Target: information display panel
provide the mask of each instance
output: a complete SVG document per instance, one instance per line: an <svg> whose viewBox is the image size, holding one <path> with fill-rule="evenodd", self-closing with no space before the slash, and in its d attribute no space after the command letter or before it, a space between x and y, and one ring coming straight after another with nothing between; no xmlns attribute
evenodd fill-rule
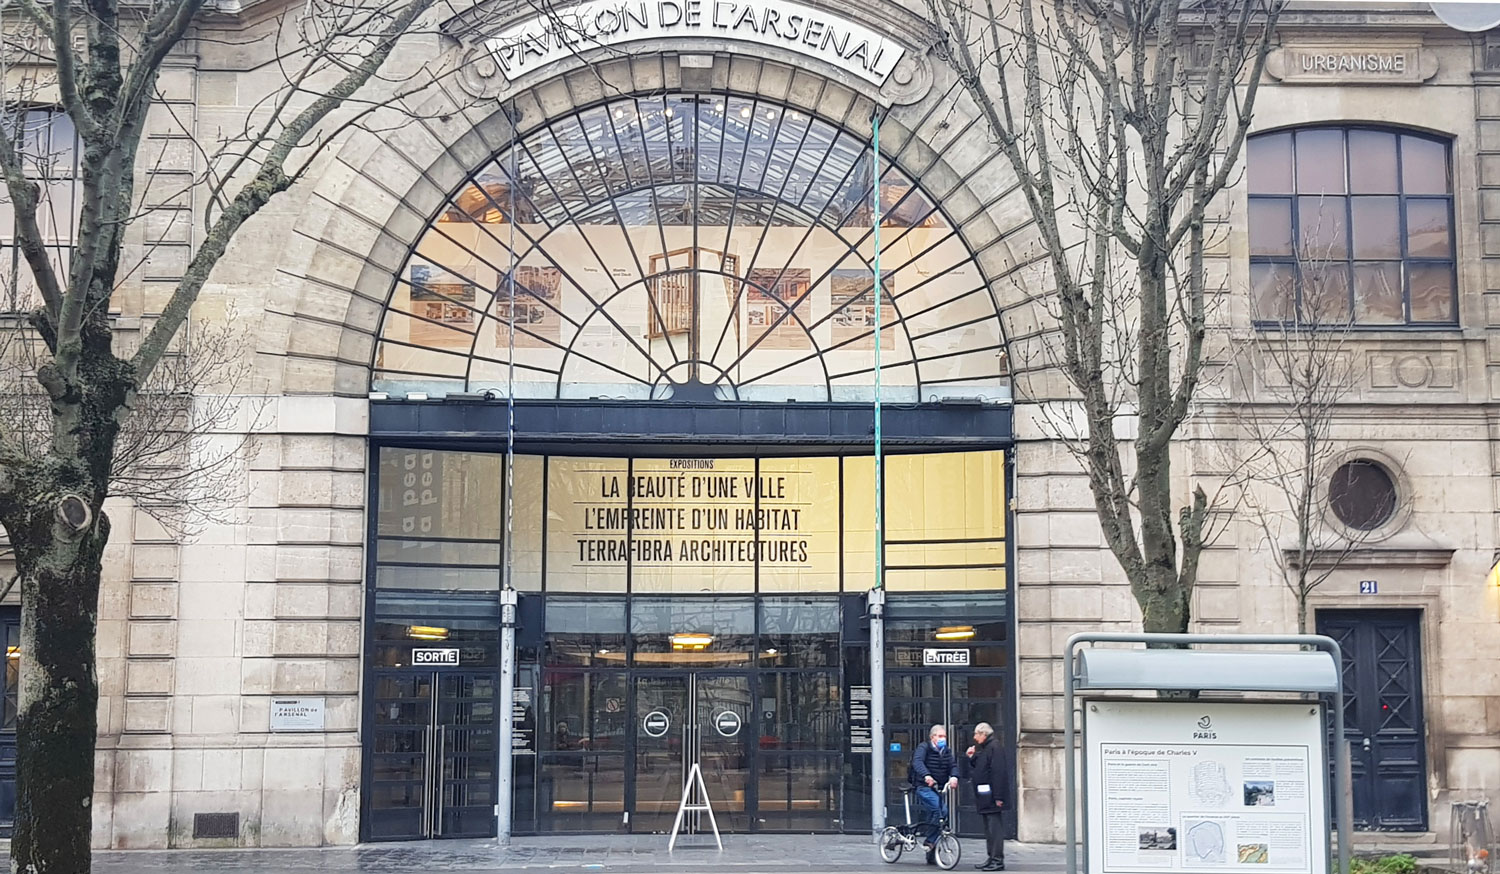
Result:
<svg viewBox="0 0 1500 874"><path fill-rule="evenodd" d="M1327 874L1328 818L1324 788L1327 771L1323 709L1319 703L1228 703L1142 701L1089 701L1083 709L1087 799L1085 843L1090 874L1129 874L1167 870L1196 874L1263 872L1282 874Z"/></svg>

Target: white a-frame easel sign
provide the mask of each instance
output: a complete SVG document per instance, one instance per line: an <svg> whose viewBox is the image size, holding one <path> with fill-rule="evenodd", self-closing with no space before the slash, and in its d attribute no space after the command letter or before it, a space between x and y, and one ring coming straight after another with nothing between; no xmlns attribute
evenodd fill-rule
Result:
<svg viewBox="0 0 1500 874"><path fill-rule="evenodd" d="M668 851L672 851L684 821L685 814L689 812L706 812L719 850L723 850L722 841L711 806L699 763L694 763L688 773L670 837Z"/></svg>

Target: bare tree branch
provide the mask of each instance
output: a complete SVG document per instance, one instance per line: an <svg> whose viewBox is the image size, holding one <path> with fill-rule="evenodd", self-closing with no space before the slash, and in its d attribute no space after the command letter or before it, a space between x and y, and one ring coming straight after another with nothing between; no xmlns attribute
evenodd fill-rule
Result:
<svg viewBox="0 0 1500 874"><path fill-rule="evenodd" d="M238 386L254 358L229 333L232 326L189 318L205 282L243 223L300 177L339 136L389 118L392 128L413 119L402 102L438 80L427 71L364 95L397 42L429 8L433 0L333 0L338 10L310 7L300 32L278 30L288 44L271 41L260 55L287 83L244 119L244 132L220 137L216 152L193 143L204 167L172 167L190 178L171 187L210 187L205 233L161 314L115 294L170 233L133 231L136 223L164 206L148 187L163 156L140 155L153 106L163 106L190 139L206 133L176 114L158 91L163 69L201 21L205 0L158 0L122 8L118 0L18 0L23 14L52 36L55 58L38 58L22 76L5 76L4 111L0 113L0 164L15 216L23 267L0 277L1 287L34 312L0 317L0 516L17 571L0 595L19 590L26 659L20 663L18 786L12 865L39 874L88 871L98 688L93 658L103 552L112 530L105 499L116 497L156 519L171 537L189 536L208 521L227 521L242 506L246 484L242 463L259 408ZM67 172L54 165L53 134L67 137ZM46 103L62 104L40 131L29 129ZM85 47L77 47L73 30L81 29Z"/></svg>
<svg viewBox="0 0 1500 874"><path fill-rule="evenodd" d="M1307 245L1321 236L1315 227L1296 243L1299 296L1286 295L1270 309L1264 301L1252 301L1252 317L1261 327L1240 350L1245 359L1238 361L1238 401L1230 408L1245 511L1295 603L1298 632L1308 631L1308 597L1380 533L1381 523L1364 526L1334 523L1333 504L1342 485L1333 478L1344 455L1332 432L1345 404L1357 399L1361 379L1352 347L1352 321L1343 261ZM1397 491L1364 508L1372 524L1399 517L1411 500Z"/></svg>
<svg viewBox="0 0 1500 874"><path fill-rule="evenodd" d="M24 135L25 115L21 114L8 119L0 119L0 171L4 174L15 217L17 245L36 279L44 303L50 316L55 319L62 308L63 293L47 254L45 242L37 220L37 211L40 188L36 182L26 177L16 144Z"/></svg>
<svg viewBox="0 0 1500 874"><path fill-rule="evenodd" d="M1192 411L1203 374L1209 295L1207 261L1210 209L1231 181L1245 138L1282 0L1236 0L1188 9L1175 0L1014 0L1000 9L990 0L977 10L966 0L925 0L944 58L988 127L1033 217L1053 293L1044 298L1058 330L1038 345L1075 391L1081 422L1055 415L1044 397L1042 415L1078 460L1089 480L1104 537L1130 579L1150 631L1185 631L1201 551L1208 541L1212 504L1203 488L1195 488L1184 505L1173 477L1172 443Z"/></svg>
<svg viewBox="0 0 1500 874"><path fill-rule="evenodd" d="M312 130L364 85L384 62L398 40L434 0L412 0L377 36L373 50L335 85L290 120L273 141L254 178L241 189L217 219L192 259L184 276L132 360L139 378L150 374L166 351L168 344L186 318L203 285L240 226L263 207L273 196L289 187L293 179L287 172L286 163L292 153Z"/></svg>

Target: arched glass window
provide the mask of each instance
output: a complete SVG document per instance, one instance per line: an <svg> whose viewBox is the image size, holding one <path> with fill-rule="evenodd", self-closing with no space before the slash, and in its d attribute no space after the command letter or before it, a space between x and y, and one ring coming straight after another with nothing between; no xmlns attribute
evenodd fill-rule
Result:
<svg viewBox="0 0 1500 874"><path fill-rule="evenodd" d="M0 121L19 155L25 176L39 185L38 225L56 276L64 282L75 241L81 191L78 181L79 142L74 123L59 109L35 108L3 115ZM8 189L0 183L0 259L0 311L13 312L30 310L41 304L33 273L18 248L14 212Z"/></svg>
<svg viewBox="0 0 1500 874"><path fill-rule="evenodd" d="M1362 127L1318 127L1268 133L1251 138L1248 146L1249 231L1253 317L1262 326L1333 324L1352 324L1359 327L1452 326L1458 323L1450 146L1447 141L1424 134Z"/></svg>
<svg viewBox="0 0 1500 874"><path fill-rule="evenodd" d="M388 391L509 391L512 349L515 396L542 398L786 400L867 400L872 394L875 309L870 142L791 106L715 93L623 97L553 121L487 162L449 199L398 274L376 352L374 387ZM1005 358L994 297L953 223L908 174L881 160L882 380L886 399L912 401L954 396L1007 398Z"/></svg>

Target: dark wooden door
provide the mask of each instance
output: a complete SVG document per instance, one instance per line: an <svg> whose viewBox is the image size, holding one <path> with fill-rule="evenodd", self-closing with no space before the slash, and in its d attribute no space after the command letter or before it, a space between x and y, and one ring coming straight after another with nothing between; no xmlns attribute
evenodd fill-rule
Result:
<svg viewBox="0 0 1500 874"><path fill-rule="evenodd" d="M1427 829L1425 751L1421 681L1419 612L1395 610L1318 611L1318 631L1336 640L1342 649L1345 698L1346 739L1350 742L1354 827L1367 830L1423 831Z"/></svg>

